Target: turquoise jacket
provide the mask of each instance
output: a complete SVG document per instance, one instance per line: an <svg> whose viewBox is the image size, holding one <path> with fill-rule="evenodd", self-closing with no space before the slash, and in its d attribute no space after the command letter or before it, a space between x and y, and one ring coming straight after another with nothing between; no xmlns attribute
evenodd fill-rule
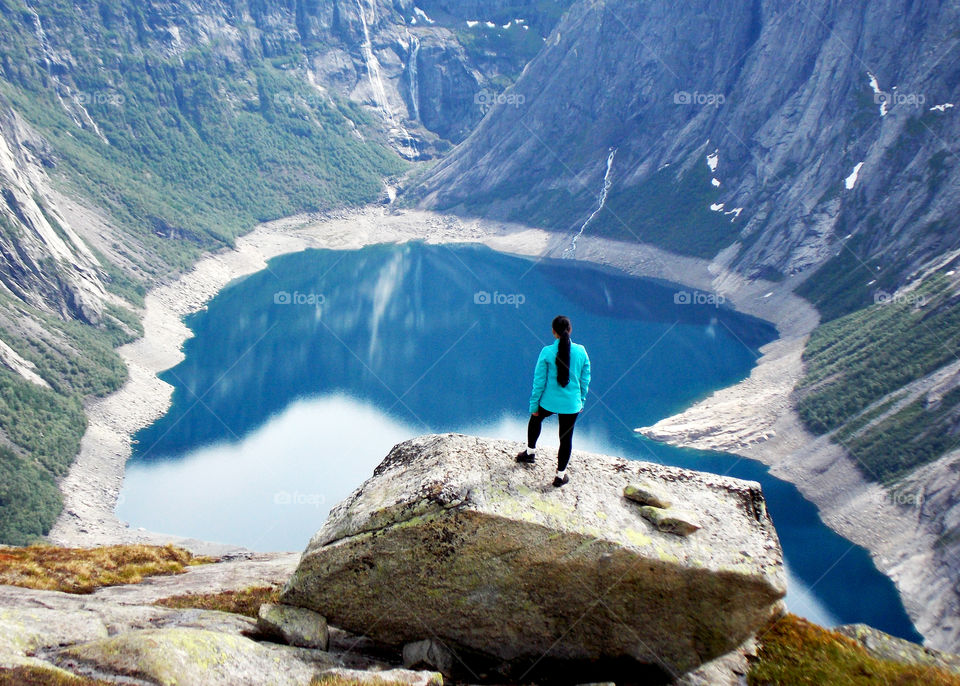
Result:
<svg viewBox="0 0 960 686"><path fill-rule="evenodd" d="M558 351L559 340L552 344L544 347L539 356L535 370L533 385L530 401L530 414L537 412L539 406L550 412L561 414L575 414L582 410L591 378L590 363L585 347L571 342L570 367L570 378L566 387L561 387L557 381L556 355Z"/></svg>

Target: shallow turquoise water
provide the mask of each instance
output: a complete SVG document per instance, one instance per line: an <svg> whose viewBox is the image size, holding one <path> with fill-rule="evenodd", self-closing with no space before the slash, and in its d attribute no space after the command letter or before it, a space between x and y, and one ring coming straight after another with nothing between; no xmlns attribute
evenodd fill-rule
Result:
<svg viewBox="0 0 960 686"><path fill-rule="evenodd" d="M860 621L908 638L918 639L891 582L874 568L866 552L830 531L792 485L772 478L761 464L727 455L673 448L641 438L632 431L677 411L715 389L743 379L756 361L758 347L776 337L769 324L714 305L686 304L675 286L570 262L532 262L477 246L372 246L359 251L308 251L271 260L268 269L231 284L187 323L196 335L185 344L186 360L163 375L176 388L170 412L139 434L117 513L135 526L267 550L301 549L322 523L329 508L367 478L392 444L421 433L455 431L523 440L531 371L540 347L552 340L548 325L555 314L566 313L574 322L573 338L589 350L595 375L590 397L578 423L575 448L656 461L761 481L783 544L791 577L790 609L827 625ZM547 423L541 445L557 445L555 424Z"/></svg>

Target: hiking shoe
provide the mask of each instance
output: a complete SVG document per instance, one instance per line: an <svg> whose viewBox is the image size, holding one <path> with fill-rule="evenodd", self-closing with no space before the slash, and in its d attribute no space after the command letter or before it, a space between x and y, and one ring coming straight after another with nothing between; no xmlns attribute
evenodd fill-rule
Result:
<svg viewBox="0 0 960 686"><path fill-rule="evenodd" d="M559 477L555 477L552 485L556 488L561 487L569 482L569 476L565 474L562 479Z"/></svg>
<svg viewBox="0 0 960 686"><path fill-rule="evenodd" d="M525 450L517 454L516 459L517 463L530 464L535 464L535 455L527 453Z"/></svg>

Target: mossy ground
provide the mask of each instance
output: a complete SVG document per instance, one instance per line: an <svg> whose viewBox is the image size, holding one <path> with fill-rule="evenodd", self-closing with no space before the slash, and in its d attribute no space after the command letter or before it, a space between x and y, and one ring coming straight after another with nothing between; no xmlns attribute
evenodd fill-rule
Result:
<svg viewBox="0 0 960 686"><path fill-rule="evenodd" d="M18 667L9 669L0 668L0 686L109 686L110 682L79 676L74 676L59 670L39 667ZM403 686L398 682L385 680L363 681L335 676L318 676L312 680L310 686Z"/></svg>
<svg viewBox="0 0 960 686"><path fill-rule="evenodd" d="M0 668L0 686L108 686L108 682L72 675L59 670L40 667L25 667Z"/></svg>
<svg viewBox="0 0 960 686"><path fill-rule="evenodd" d="M257 618L259 609L263 603L279 603L280 589L268 586L262 587L252 587L237 591L226 591L218 593L177 595L159 600L156 604L166 607L177 609L195 608L228 612L253 618Z"/></svg>
<svg viewBox="0 0 960 686"><path fill-rule="evenodd" d="M793 615L786 615L772 623L759 633L760 651L748 677L750 686L944 686L960 686L960 675L950 674L931 667L908 665L874 658L856 641Z"/></svg>
<svg viewBox="0 0 960 686"><path fill-rule="evenodd" d="M180 574L193 565L213 562L213 558L197 557L185 550L172 546L124 545L87 549L62 548L48 545L37 545L25 547L0 549L0 584L43 590L50 590L81 594L91 593L100 587L138 583L148 576Z"/></svg>

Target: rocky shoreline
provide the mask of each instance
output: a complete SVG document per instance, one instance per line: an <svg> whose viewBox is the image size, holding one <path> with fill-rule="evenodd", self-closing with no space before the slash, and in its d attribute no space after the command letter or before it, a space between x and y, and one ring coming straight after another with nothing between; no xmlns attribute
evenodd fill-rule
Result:
<svg viewBox="0 0 960 686"><path fill-rule="evenodd" d="M745 279L725 268L723 255L713 262L669 253L650 246L618 242L586 235L577 244L576 258L616 268L629 274L666 280L688 288L721 294L731 307L774 323L781 337L761 349L762 354L748 380L721 390L686 411L642 430L650 437L685 446L722 450L769 464L774 475L792 482L819 507L825 522L846 537L870 550L879 568L894 579L919 630L937 647L952 648L936 641L936 616L917 589L930 578L906 572L903 560L922 556L932 541L916 534L883 497L880 487L865 482L842 454L826 463L810 464L805 457L814 438L804 431L791 407L790 392L802 372L802 347L820 319L812 305L790 292L795 283ZM475 242L503 252L535 257L559 257L567 245L564 237L521 225L453 217L425 211L370 207L323 217L299 216L265 224L238 240L236 249L205 256L193 269L176 280L149 291L143 313L145 336L118 350L130 370L130 379L118 392L88 404L89 427L73 467L61 483L66 507L48 537L58 545L87 546L126 542L176 542L200 553L221 552L230 548L129 528L113 513L121 489L125 463L131 453L131 435L166 412L173 389L156 376L182 360L181 344L191 335L181 318L202 308L229 281L264 268L271 257L310 248L355 249L375 243L423 240L433 243Z"/></svg>
<svg viewBox="0 0 960 686"><path fill-rule="evenodd" d="M768 464L772 475L796 485L804 496L816 505L823 522L850 541L867 549L878 569L894 581L910 617L930 648L954 653L958 646L958 632L954 620L960 607L960 595L948 584L947 561L935 554L938 536L916 502L900 503L882 485L865 479L852 458L827 436L816 437L804 428L794 408L790 392L803 373L802 355L806 339L806 335L776 340L761 349L764 354L748 378L733 386L721 389L683 412L636 430L650 438L679 446L726 452Z"/></svg>

